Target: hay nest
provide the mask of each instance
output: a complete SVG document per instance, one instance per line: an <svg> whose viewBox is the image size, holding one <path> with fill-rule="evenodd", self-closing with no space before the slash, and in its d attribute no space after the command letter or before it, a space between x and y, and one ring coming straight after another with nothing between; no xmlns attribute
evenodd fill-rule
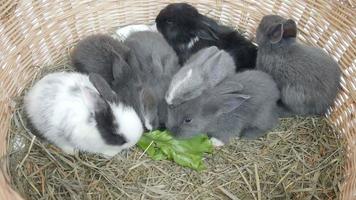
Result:
<svg viewBox="0 0 356 200"><path fill-rule="evenodd" d="M17 108L12 123L10 143L9 164L12 185L25 199L259 199L333 199L337 198L340 186L336 184L342 182L344 161L342 145L336 133L334 133L324 118L288 118L280 120L280 124L265 137L258 140L236 140L231 144L215 150L213 154L206 156L205 162L208 168L200 173L177 165L169 161L156 161L152 160L136 147L120 154L109 160L92 154L80 153L74 156L66 155L53 146L35 138L26 127L26 122L23 117L22 98L17 100ZM67 59L55 67L51 66L42 71L38 78L51 71L70 70Z"/></svg>

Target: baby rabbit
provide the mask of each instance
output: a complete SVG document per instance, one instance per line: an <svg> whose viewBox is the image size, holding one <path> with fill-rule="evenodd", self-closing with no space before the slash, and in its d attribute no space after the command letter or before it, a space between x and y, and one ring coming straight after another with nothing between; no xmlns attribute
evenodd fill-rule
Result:
<svg viewBox="0 0 356 200"><path fill-rule="evenodd" d="M281 93L282 112L280 116L286 116L291 114L306 115L317 115L325 113L327 109L333 102L337 94L340 80L340 70L336 62L319 48L313 47L298 43L296 39L297 31L296 23L290 19L285 19L280 16L274 15L266 15L261 21L258 27L256 35L257 42L259 46L256 65L257 69L267 72L274 78Z"/></svg>
<svg viewBox="0 0 356 200"><path fill-rule="evenodd" d="M129 60L129 49L120 42L112 38L111 36L102 34L98 34L89 36L78 42L71 55L72 63L74 67L77 71L88 74L91 73L97 73L103 77L109 84L113 81L113 77L112 66L118 62L117 57L121 57L125 60Z"/></svg>
<svg viewBox="0 0 356 200"><path fill-rule="evenodd" d="M204 91L203 94L196 98L185 102L177 106L169 107L168 114L167 128L177 137L190 137L199 134L206 133L216 141L228 142L232 137L237 136L245 138L255 138L264 135L266 131L274 127L278 120L277 109L276 103L279 97L279 91L273 79L267 74L263 72L254 70L249 70L228 77L215 87Z"/></svg>
<svg viewBox="0 0 356 200"><path fill-rule="evenodd" d="M178 72L173 77L168 90L165 97L166 101L169 105L177 105L182 103L186 101L197 97L202 94L204 90L212 88L218 84L224 79L228 76L235 74L235 67L234 62L232 58L229 54L222 50L219 50L217 47L213 46L201 50L194 54Z"/></svg>
<svg viewBox="0 0 356 200"><path fill-rule="evenodd" d="M132 66L137 66L138 70L137 74L142 82L143 88L139 95L142 103L142 108L145 114L144 117L144 122L147 128L151 130L158 128L164 124L166 116L166 104L164 101L164 95L167 89L172 76L177 72L180 67L178 63L178 59L173 49L169 45L160 33L148 31L134 32L126 39L124 44L130 48L136 59L129 63Z"/></svg>
<svg viewBox="0 0 356 200"><path fill-rule="evenodd" d="M238 32L227 26L220 25L212 19L200 14L196 8L186 3L172 3L162 9L156 18L156 22L157 30L162 33L168 42L176 52L179 58L180 64L184 64L192 54L205 47L212 46L216 46L220 49L226 50L234 59L237 71L255 67L257 48L253 43L245 38Z"/></svg>
<svg viewBox="0 0 356 200"><path fill-rule="evenodd" d="M112 91L109 85L100 75L96 74L85 75L74 72L58 72L47 75L40 80L29 90L24 99L25 111L32 126L38 131L40 135L59 147L66 153L73 154L76 149L83 151L94 153L100 153L107 157L113 156L122 150L130 147L137 143L143 132L143 127L139 117L133 108L123 104L120 100L121 96Z"/></svg>

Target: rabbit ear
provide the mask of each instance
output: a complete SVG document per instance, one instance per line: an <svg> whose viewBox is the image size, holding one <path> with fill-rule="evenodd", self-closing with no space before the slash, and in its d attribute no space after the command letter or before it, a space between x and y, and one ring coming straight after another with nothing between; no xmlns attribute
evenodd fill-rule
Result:
<svg viewBox="0 0 356 200"><path fill-rule="evenodd" d="M124 72L123 68L128 68L130 67L127 63L122 57L118 55L119 56L115 56L114 59L112 66L112 68L113 76L114 80L122 77Z"/></svg>
<svg viewBox="0 0 356 200"><path fill-rule="evenodd" d="M203 15L200 15L201 22L201 26L198 31L197 34L197 36L201 39L207 40L214 41L218 40L219 38L217 34L218 32L218 26L215 21L214 21Z"/></svg>
<svg viewBox="0 0 356 200"><path fill-rule="evenodd" d="M174 55L168 54L170 55L166 55L163 60L163 65L162 69L164 74L169 76L173 76L178 70L178 66L179 66L178 62L179 62L177 57Z"/></svg>
<svg viewBox="0 0 356 200"><path fill-rule="evenodd" d="M218 40L218 36L209 28L208 29L204 29L198 30L197 35L198 38L201 39L205 40L214 41Z"/></svg>
<svg viewBox="0 0 356 200"><path fill-rule="evenodd" d="M186 83L189 82L195 77L191 74L193 74L193 69L189 68L182 68L178 73L174 75L169 87L169 89L167 90L165 99L168 104L173 104L174 101L178 96L183 95L181 91L188 87L192 86ZM195 79L193 80L198 80L196 79Z"/></svg>
<svg viewBox="0 0 356 200"><path fill-rule="evenodd" d="M269 38L269 39L272 44L276 44L277 43L282 39L284 31L283 24L281 23L273 25L269 28L268 32Z"/></svg>
<svg viewBox="0 0 356 200"><path fill-rule="evenodd" d="M244 86L240 83L238 83L234 80L225 80L224 83L224 85L220 87L219 88L218 92L215 94L236 94L240 92L244 89Z"/></svg>
<svg viewBox="0 0 356 200"><path fill-rule="evenodd" d="M162 74L164 70L164 58L161 57L157 52L158 51L153 51L151 55L152 62L155 67L153 68L153 72L156 74Z"/></svg>
<svg viewBox="0 0 356 200"><path fill-rule="evenodd" d="M208 58L204 64L203 63L202 69L204 76L205 81L207 81L210 85L211 86L215 86L228 76L231 71L232 73L235 68L235 65L233 59L227 52L220 50Z"/></svg>
<svg viewBox="0 0 356 200"><path fill-rule="evenodd" d="M283 37L285 38L292 37L296 37L297 33L297 26L295 22L291 19L288 19L283 25L283 31L284 29Z"/></svg>
<svg viewBox="0 0 356 200"><path fill-rule="evenodd" d="M219 50L216 46L212 46L200 50L196 53L192 55L190 59L186 62L185 66L192 65L198 65L200 66L207 61L210 57L219 52Z"/></svg>
<svg viewBox="0 0 356 200"><path fill-rule="evenodd" d="M206 83L211 87L217 85L221 81L228 75L234 71L235 67L234 61L232 57L226 52L222 50L219 50L217 47L213 46L200 50L189 62L188 60L187 65L191 68L197 69L197 75L193 76L192 79L198 75L202 76L202 80Z"/></svg>
<svg viewBox="0 0 356 200"><path fill-rule="evenodd" d="M233 111L243 104L244 102L250 98L250 96L249 95L228 93L230 94L227 94L215 96L209 100L208 99L208 103L204 106L203 107L203 111L204 115L210 115L212 114L218 116L222 114L229 113Z"/></svg>
<svg viewBox="0 0 356 200"><path fill-rule="evenodd" d="M141 89L140 94L140 98L143 103L144 109L147 110L148 110L154 107L155 105L155 97L152 91L144 87L144 88Z"/></svg>
<svg viewBox="0 0 356 200"><path fill-rule="evenodd" d="M89 79L100 94L104 99L111 102L115 100L116 94L111 88L109 84L106 82L104 78L102 78L99 74L91 73L89 75Z"/></svg>
<svg viewBox="0 0 356 200"><path fill-rule="evenodd" d="M150 121L152 117L152 113L153 114L156 112L158 112L154 110L158 107L154 94L150 89L143 87L140 92L140 97L141 107L143 111L144 118L144 122L147 129L151 130L153 129L152 125Z"/></svg>
<svg viewBox="0 0 356 200"><path fill-rule="evenodd" d="M86 87L82 87L81 86L80 91L82 95L84 100L84 104L91 110L94 110L97 103L97 102L101 100L101 98L99 94L94 90L90 88Z"/></svg>

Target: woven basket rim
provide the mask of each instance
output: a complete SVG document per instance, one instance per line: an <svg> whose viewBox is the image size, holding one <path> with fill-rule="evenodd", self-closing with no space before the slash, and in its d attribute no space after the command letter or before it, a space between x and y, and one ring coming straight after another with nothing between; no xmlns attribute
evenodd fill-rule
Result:
<svg viewBox="0 0 356 200"><path fill-rule="evenodd" d="M117 25L135 24L154 21L155 16L159 10L170 2L179 2L166 0L149 1L129 0L125 1L59 0L41 2L24 0L4 0L0 5L0 46L3 50L0 54L0 128L0 142L0 151L2 158L0 176L0 199L23 199L11 187L7 167L7 140L10 130L11 117L14 110L13 99L21 94L26 84L30 82L32 77L38 73L40 66L59 61L61 55L72 45L85 36L95 32L106 32ZM356 55L356 20L354 16L356 3L350 0L330 1L317 0L313 1L297 1L289 2L268 0L264 2L249 0L238 1L232 0L219 1L214 0L198 1L189 0L185 1L196 6L202 13L207 14L224 24L235 25L244 29L252 39L256 27L256 23L265 13L276 13L296 20L301 33L300 40L322 47L338 61L343 72L342 89L332 109L326 114L330 123L345 141L345 153L347 160L345 167L345 180L341 187L340 199L355 199L356 189L356 120L355 116L356 110ZM113 22L113 24L99 24L100 20ZM83 15L93 19L93 23L88 23ZM110 20L114 15L118 21ZM317 24L323 22L323 26Z"/></svg>

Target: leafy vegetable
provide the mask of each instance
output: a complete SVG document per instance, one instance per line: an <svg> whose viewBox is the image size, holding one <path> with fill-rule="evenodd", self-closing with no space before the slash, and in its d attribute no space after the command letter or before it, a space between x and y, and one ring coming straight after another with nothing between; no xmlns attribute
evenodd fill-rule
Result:
<svg viewBox="0 0 356 200"><path fill-rule="evenodd" d="M188 167L199 171L205 169L205 166L203 162L203 153L212 153L213 149L212 143L206 135L199 135L189 139L175 139L166 131L152 131L154 132L147 133L143 135L137 145L146 152L152 159L157 160L162 160L166 159L171 160L182 166Z"/></svg>

